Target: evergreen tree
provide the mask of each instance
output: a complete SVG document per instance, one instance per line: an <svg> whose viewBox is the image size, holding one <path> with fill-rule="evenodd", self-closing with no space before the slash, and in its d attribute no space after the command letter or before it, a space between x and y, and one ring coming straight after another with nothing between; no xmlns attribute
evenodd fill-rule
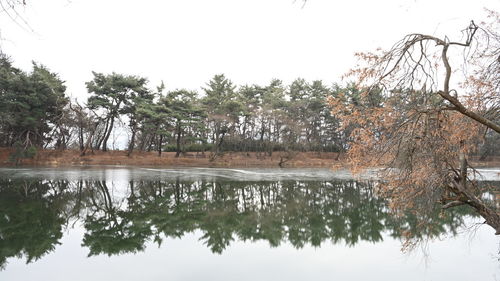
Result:
<svg viewBox="0 0 500 281"><path fill-rule="evenodd" d="M31 73L26 73L12 66L10 59L4 55L0 55L0 132L3 134L0 138L2 145L11 146L15 144L21 147L26 148L33 146L42 147L46 144L52 141L52 138L48 135L61 117L63 111L68 102L65 92L66 88L63 81L54 73L49 70L44 66L33 63L33 69Z"/></svg>
<svg viewBox="0 0 500 281"><path fill-rule="evenodd" d="M148 92L145 86L147 82L147 79L135 76L130 76L114 73L107 75L100 73L93 72L94 77L93 80L86 83L88 91L91 95L87 100L88 107L92 110L102 110L104 116L102 119L105 123L104 134L98 142L97 149L102 145L102 150L107 152L107 142L113 130L115 121L121 114L126 113L133 114L135 106L133 100L136 98L145 98ZM130 126L136 128L135 120L132 120Z"/></svg>

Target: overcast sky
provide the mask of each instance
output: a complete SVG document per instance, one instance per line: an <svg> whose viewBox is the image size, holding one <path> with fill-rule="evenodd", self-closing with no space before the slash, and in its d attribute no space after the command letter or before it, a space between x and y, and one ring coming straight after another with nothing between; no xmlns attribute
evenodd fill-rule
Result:
<svg viewBox="0 0 500 281"><path fill-rule="evenodd" d="M426 33L460 39L460 30L466 27L471 19L480 22L485 16L484 8L500 11L500 0L452 1L420 0L335 1L331 0L308 0L305 5L299 0L144 0L140 1L110 0L27 0L27 6L19 11L30 27L19 20L15 23L4 14L0 14L1 48L12 58L16 66L29 70L32 60L42 63L59 74L68 87L68 94L74 98L85 99L87 95L84 83L92 79L91 71L108 73L113 72L143 76L149 78L151 88L164 81L168 89L184 88L198 90L216 74L223 73L237 84L266 84L273 78L281 79L288 83L299 76L308 80L320 79L329 84L340 81L340 76L353 66L355 52L372 50L378 47L388 48L405 34L413 32Z"/></svg>

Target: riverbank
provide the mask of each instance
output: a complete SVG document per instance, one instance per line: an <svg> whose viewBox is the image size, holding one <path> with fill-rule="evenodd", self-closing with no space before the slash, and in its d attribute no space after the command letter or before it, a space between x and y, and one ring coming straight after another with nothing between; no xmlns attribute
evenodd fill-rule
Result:
<svg viewBox="0 0 500 281"><path fill-rule="evenodd" d="M80 156L79 150L54 150L48 149L38 151L36 155L32 158L20 159L17 164L21 166L51 166L100 165L148 166L183 167L281 167L292 167L299 168L316 167L320 168L341 167L347 168L348 167L345 155L341 153L331 152L274 152L271 156L263 152L227 152L214 160L210 161L208 152L204 154L195 152L183 154L176 159L175 152L163 152L160 158L157 152L134 152L129 158L126 151L107 151L109 152L97 151L91 152L84 156ZM470 162L476 167L500 167L500 157L489 157L481 162L476 157L472 157ZM15 166L16 164L9 160L9 156L14 150L11 148L0 148L0 166Z"/></svg>
<svg viewBox="0 0 500 281"><path fill-rule="evenodd" d="M85 165L115 165L138 166L156 166L179 167L280 167L280 163L285 167L322 167L343 166L345 161L342 154L331 152L295 152L291 153L285 152L274 152L271 156L263 152L227 152L210 162L209 152L204 154L195 152L187 153L176 158L174 152L163 152L160 158L157 152L134 152L129 158L126 151L95 151L84 156L80 156L80 152L76 150L41 150L32 158L20 159L17 165L26 166L62 166ZM16 164L9 160L9 155L13 152L13 148L0 148L0 166L13 166Z"/></svg>

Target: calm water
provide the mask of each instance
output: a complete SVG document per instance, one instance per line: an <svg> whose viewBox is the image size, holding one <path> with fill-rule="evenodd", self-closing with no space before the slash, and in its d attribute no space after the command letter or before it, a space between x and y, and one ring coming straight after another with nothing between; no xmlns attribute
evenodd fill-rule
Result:
<svg viewBox="0 0 500 281"><path fill-rule="evenodd" d="M39 168L29 169L0 169L0 266L0 280L241 280L500 280L499 241L490 227L476 225L480 220L472 216L467 209L456 209L433 219L432 229L421 230L412 215L396 218L389 214L384 201L373 195L370 174L356 180L347 172L318 169L175 169L103 167L60 169ZM422 238L436 237L409 254L401 253L401 234L408 229ZM482 170L486 180L499 184L499 169Z"/></svg>

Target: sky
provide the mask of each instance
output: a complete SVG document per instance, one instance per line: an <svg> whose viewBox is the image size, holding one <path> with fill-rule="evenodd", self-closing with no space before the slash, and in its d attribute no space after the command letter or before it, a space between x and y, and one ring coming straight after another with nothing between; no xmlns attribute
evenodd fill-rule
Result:
<svg viewBox="0 0 500 281"><path fill-rule="evenodd" d="M500 0L455 1L419 0L336 1L330 0L308 0L305 4L300 0L145 0L139 1L117 0L27 0L27 5L18 9L22 19L13 20L4 13L0 13L1 50L12 58L14 65L28 71L32 61L39 62L58 74L66 83L68 95L83 102L88 95L84 83L92 79L92 71L142 76L148 78L150 87L156 87L163 80L168 90L183 88L199 91L214 75L223 73L237 85L254 84L266 85L274 77L289 83L299 77L310 81L320 79L327 84L342 83L341 76L356 64L354 53L389 47L406 34L415 32L460 39L460 32L473 19L478 23L487 16L484 8L500 12Z"/></svg>

